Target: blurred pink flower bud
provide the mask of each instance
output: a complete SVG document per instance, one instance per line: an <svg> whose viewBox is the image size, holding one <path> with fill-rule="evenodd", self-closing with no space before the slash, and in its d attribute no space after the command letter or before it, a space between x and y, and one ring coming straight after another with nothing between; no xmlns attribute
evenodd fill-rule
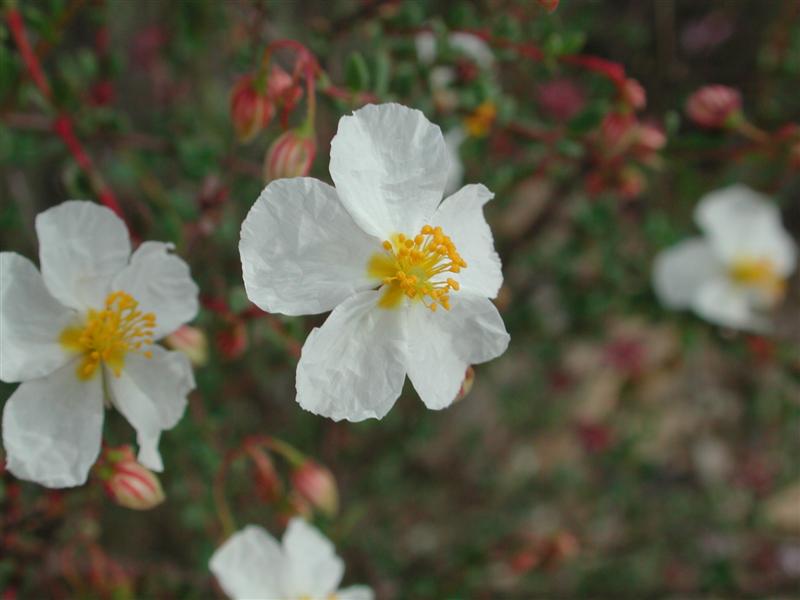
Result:
<svg viewBox="0 0 800 600"><path fill-rule="evenodd" d="M648 123L641 123L638 129L638 137L636 141L637 151L646 153L659 151L666 145L667 139L665 133L659 126Z"/></svg>
<svg viewBox="0 0 800 600"><path fill-rule="evenodd" d="M629 148L632 143L635 142L638 136L638 122L633 114L612 113L606 115L601 123L597 139L602 153L608 156L620 154Z"/></svg>
<svg viewBox="0 0 800 600"><path fill-rule="evenodd" d="M195 366L202 366L206 364L208 360L208 343L206 335L201 329L187 325L183 325L177 330L165 338L165 344L170 348L182 352L187 355L191 362Z"/></svg>
<svg viewBox="0 0 800 600"><path fill-rule="evenodd" d="M263 448L255 446L250 446L247 450L248 455L252 461L255 473L255 485L256 493L263 502L268 503L272 503L282 496L283 486L273 462L269 455Z"/></svg>
<svg viewBox="0 0 800 600"><path fill-rule="evenodd" d="M267 84L267 97L277 106L283 108L288 111L291 111L303 95L303 89L286 71L277 65L273 65L270 69Z"/></svg>
<svg viewBox="0 0 800 600"><path fill-rule="evenodd" d="M536 87L536 99L542 110L550 116L559 121L566 121L570 119L582 110L586 103L585 92L574 82L566 77L546 82Z"/></svg>
<svg viewBox="0 0 800 600"><path fill-rule="evenodd" d="M686 112L690 119L700 126L711 128L720 128L728 126L734 121L741 116L741 95L737 90L723 85L709 85L701 88L693 93L686 102Z"/></svg>
<svg viewBox="0 0 800 600"><path fill-rule="evenodd" d="M621 87L621 93L623 101L635 110L642 110L646 105L646 93L643 87L635 78L627 78Z"/></svg>
<svg viewBox="0 0 800 600"><path fill-rule="evenodd" d="M216 337L217 348L222 356L228 360L234 360L240 357L246 350L248 346L248 336L247 329L244 322L236 318L227 328L219 332Z"/></svg>
<svg viewBox="0 0 800 600"><path fill-rule="evenodd" d="M550 13L554 12L557 8L559 4L560 0L538 0L539 5L545 10Z"/></svg>
<svg viewBox="0 0 800 600"><path fill-rule="evenodd" d="M156 507L164 501L165 496L159 480L155 474L137 462L130 446L126 445L116 448L109 448L105 450L98 466L98 474L109 497L120 506L136 510L146 510Z"/></svg>
<svg viewBox="0 0 800 600"><path fill-rule="evenodd" d="M474 384L475 376L475 372L473 366L468 366L466 371L465 376L458 393L455 398L454 402L461 400L469 394Z"/></svg>
<svg viewBox="0 0 800 600"><path fill-rule="evenodd" d="M301 177L309 174L316 152L316 144L312 135L293 128L285 132L273 142L265 158L264 171L265 178L267 182L282 178Z"/></svg>
<svg viewBox="0 0 800 600"><path fill-rule="evenodd" d="M255 75L247 74L238 80L233 89L230 102L230 112L236 134L240 141L246 142L254 138L259 131L268 125L274 115L275 109L273 103L268 100L265 95L260 94L256 87Z"/></svg>
<svg viewBox="0 0 800 600"><path fill-rule="evenodd" d="M308 459L292 472L291 479L293 487L299 495L317 509L330 516L334 515L338 510L338 491L336 481L330 470L314 461Z"/></svg>

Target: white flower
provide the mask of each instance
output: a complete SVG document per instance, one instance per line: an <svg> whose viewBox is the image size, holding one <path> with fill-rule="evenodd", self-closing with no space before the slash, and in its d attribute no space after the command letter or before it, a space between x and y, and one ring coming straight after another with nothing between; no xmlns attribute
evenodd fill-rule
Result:
<svg viewBox="0 0 800 600"><path fill-rule="evenodd" d="M794 242L782 226L778 209L768 198L742 185L735 185L709 194L702 198L695 211L695 220L704 233L703 237L690 238L659 254L654 263L653 286L664 306L677 309L690 308L707 320L720 325L744 330L763 331L769 329L769 321L764 313L783 298L787 276L796 268L797 252Z"/></svg>
<svg viewBox="0 0 800 600"><path fill-rule="evenodd" d="M436 410L450 405L456 396L468 365L488 361L504 353L510 338L492 301L502 284L501 267L482 208L494 195L482 185L469 185L441 202L448 173L447 150L440 130L417 111L396 104L370 105L342 118L331 146L330 171L337 189L312 178L277 180L266 187L243 223L240 248L245 286L250 299L265 311L296 315L333 311L321 328L314 329L306 340L297 369L297 400L304 409L335 419L359 420L384 417L399 396L407 373L426 406Z"/></svg>
<svg viewBox="0 0 800 600"><path fill-rule="evenodd" d="M477 64L482 69L490 69L494 63L494 53L485 41L476 35L465 32L452 32L447 35L447 44L453 49L467 57ZM418 59L422 64L429 65L437 59L437 44L436 35L429 31L424 31L417 34L414 41Z"/></svg>
<svg viewBox="0 0 800 600"><path fill-rule="evenodd" d="M126 226L112 211L89 202L69 201L41 213L35 218L40 247L41 276L32 262L13 252L0 252L0 381L22 383L4 405L2 432L9 470L21 479L32 480L49 487L72 487L83 483L100 450L104 403L116 407L136 429L140 462L155 471L163 468L157 445L161 431L174 427L185 409L187 392L195 386L187 357L152 344L195 316L198 308L197 291L184 261L168 252L172 245L158 242L145 242L132 254Z"/></svg>
<svg viewBox="0 0 800 600"><path fill-rule="evenodd" d="M229 538L212 556L209 566L226 595L236 600L373 600L372 590L365 586L353 586L337 591L344 572L344 562L336 555L334 545L316 529L296 516L289 523L281 544L260 526L249 525Z"/></svg>

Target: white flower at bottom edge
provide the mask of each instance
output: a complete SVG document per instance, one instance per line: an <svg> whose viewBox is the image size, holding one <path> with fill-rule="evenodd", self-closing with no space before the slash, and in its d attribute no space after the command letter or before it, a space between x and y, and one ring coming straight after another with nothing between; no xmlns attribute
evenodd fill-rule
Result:
<svg viewBox="0 0 800 600"><path fill-rule="evenodd" d="M170 243L144 242L133 254L126 226L112 211L90 202L67 201L36 216L36 229L40 245L41 275L31 261L11 251L0 254L0 381L22 383L3 406L2 434L8 468L15 476L51 487L69 487L83 484L100 451L104 404L116 407L137 431L140 463L160 472L164 468L157 448L161 431L173 427L184 413L187 393L194 388L193 374L187 357L152 344L195 316L198 309L197 290L185 261L169 253Z"/></svg>
<svg viewBox="0 0 800 600"><path fill-rule="evenodd" d="M229 538L212 556L209 566L226 595L236 600L373 600L373 591L367 586L353 586L337 591L344 572L344 562L336 555L334 545L316 529L300 518L295 517L289 523L281 544L260 526L249 525Z"/></svg>
<svg viewBox="0 0 800 600"><path fill-rule="evenodd" d="M291 315L314 314L334 309L321 328L314 329L305 342L297 369L297 401L306 410L338 420L359 421L368 418L383 418L400 395L407 374L426 406L441 410L455 400L468 366L493 359L504 352L510 339L492 301L502 284L501 267L482 208L494 195L482 185L468 185L442 202L449 164L441 131L419 112L396 104L370 105L342 118L331 146L330 171L337 189L313 178L280 179L267 186L243 222L240 247L245 287L250 300L266 311Z"/></svg>
<svg viewBox="0 0 800 600"><path fill-rule="evenodd" d="M665 306L676 309L689 308L708 321L731 328L763 332L769 330L769 321L765 313L783 298L788 277L796 267L797 250L793 240L782 226L778 208L768 198L743 185L735 185L708 194L701 199L695 211L695 220L704 233L703 237L690 238L659 254L654 262L653 285L658 297Z"/></svg>

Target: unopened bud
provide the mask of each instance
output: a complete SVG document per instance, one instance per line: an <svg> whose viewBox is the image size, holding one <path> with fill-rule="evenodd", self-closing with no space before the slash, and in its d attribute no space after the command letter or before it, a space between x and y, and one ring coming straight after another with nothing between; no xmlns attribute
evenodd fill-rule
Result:
<svg viewBox="0 0 800 600"><path fill-rule="evenodd" d="M273 104L266 97L257 90L255 78L251 73L242 77L238 80L233 89L230 102L230 113L237 136L242 142L246 142L254 138L260 130L267 126L274 115L275 109Z"/></svg>
<svg viewBox="0 0 800 600"><path fill-rule="evenodd" d="M623 101L635 110L642 110L646 105L646 93L643 87L636 79L628 78L623 82L621 89L621 93Z"/></svg>
<svg viewBox="0 0 800 600"><path fill-rule="evenodd" d="M692 94L686 104L686 112L690 119L700 126L711 128L722 128L730 125L741 117L741 96L737 90L723 85L709 85L701 88Z"/></svg>
<svg viewBox="0 0 800 600"><path fill-rule="evenodd" d="M165 342L168 347L186 354L194 366L202 366L206 364L208 360L208 343L206 335L201 329L187 325L184 325L165 338Z"/></svg>
<svg viewBox="0 0 800 600"><path fill-rule="evenodd" d="M475 376L475 372L473 366L468 366L466 370L464 379L454 401L456 402L462 399L469 394L474 384Z"/></svg>
<svg viewBox="0 0 800 600"><path fill-rule="evenodd" d="M263 448L255 446L250 446L247 450L248 455L253 464L255 476L255 489L257 494L262 501L266 503L271 503L277 500L281 495L283 487L273 462L269 455Z"/></svg>
<svg viewBox="0 0 800 600"><path fill-rule="evenodd" d="M264 175L267 182L282 178L301 177L309 174L316 154L316 144L312 135L293 128L285 132L272 143L266 156L264 166Z"/></svg>
<svg viewBox="0 0 800 600"><path fill-rule="evenodd" d="M300 497L304 499L313 507L328 515L334 515L338 510L338 491L335 479L329 469L311 460L306 460L292 472L291 479L294 488Z"/></svg>
<svg viewBox="0 0 800 600"><path fill-rule="evenodd" d="M137 461L130 446L111 448L105 450L98 466L98 475L103 483L106 492L111 499L121 506L136 510L146 510L156 507L164 501L165 496L159 480L156 475Z"/></svg>
<svg viewBox="0 0 800 600"><path fill-rule="evenodd" d="M219 332L216 338L218 350L223 357L228 360L234 360L240 357L246 350L248 346L248 338L247 329L245 323L237 319L225 329Z"/></svg>

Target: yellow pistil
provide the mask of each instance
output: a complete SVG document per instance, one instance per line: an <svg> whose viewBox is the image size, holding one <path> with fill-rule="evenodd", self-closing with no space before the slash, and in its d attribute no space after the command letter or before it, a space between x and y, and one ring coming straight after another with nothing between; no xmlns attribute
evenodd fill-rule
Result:
<svg viewBox="0 0 800 600"><path fill-rule="evenodd" d="M776 300L783 296L785 290L786 282L776 271L772 262L767 259L739 258L732 263L729 269L730 278L738 284L745 287L754 288L763 292L771 299Z"/></svg>
<svg viewBox="0 0 800 600"><path fill-rule="evenodd" d="M386 288L378 304L383 308L396 308L404 297L421 302L433 312L440 306L446 310L450 309L450 292L459 290L459 283L446 275L452 273L457 273L468 266L458 253L452 240L442 232L441 227L432 227L426 224L415 237L408 238L402 233L396 234L381 244L385 252L374 254L368 264L368 274L372 277L381 280Z"/></svg>
<svg viewBox="0 0 800 600"><path fill-rule="evenodd" d="M124 363L125 355L129 352L137 352L148 358L152 358L152 352L143 348L153 344L153 332L157 320L153 313L142 313L138 308L138 302L130 295L120 290L109 294L106 299L104 309L100 310L90 309L83 325L67 327L60 335L60 343L70 350L80 353L83 357L77 368L77 376L84 380L90 379L96 372L101 362L107 365L116 377L120 376Z"/></svg>

